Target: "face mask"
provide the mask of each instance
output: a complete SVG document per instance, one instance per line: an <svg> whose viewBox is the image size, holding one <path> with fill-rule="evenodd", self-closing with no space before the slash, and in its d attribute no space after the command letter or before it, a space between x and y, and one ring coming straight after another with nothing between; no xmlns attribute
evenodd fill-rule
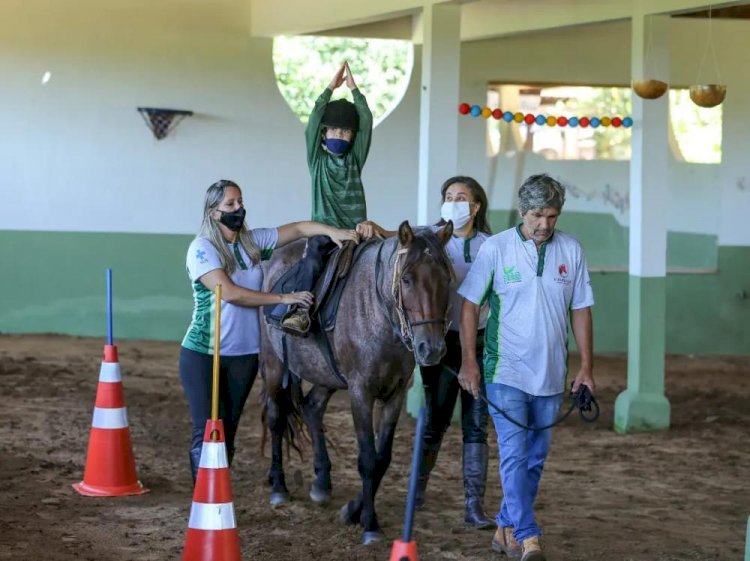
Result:
<svg viewBox="0 0 750 561"><path fill-rule="evenodd" d="M336 155L342 155L348 150L350 146L350 142L342 139L334 138L327 138L323 140L328 151Z"/></svg>
<svg viewBox="0 0 750 561"><path fill-rule="evenodd" d="M444 202L441 208L441 216L443 220L447 221L451 220L455 229L461 229L470 221L471 215L469 203L465 201L460 201L458 202Z"/></svg>
<svg viewBox="0 0 750 561"><path fill-rule="evenodd" d="M245 208L240 208L231 212L221 211L221 215L219 222L226 226L228 228L233 231L239 231L244 223L246 212Z"/></svg>

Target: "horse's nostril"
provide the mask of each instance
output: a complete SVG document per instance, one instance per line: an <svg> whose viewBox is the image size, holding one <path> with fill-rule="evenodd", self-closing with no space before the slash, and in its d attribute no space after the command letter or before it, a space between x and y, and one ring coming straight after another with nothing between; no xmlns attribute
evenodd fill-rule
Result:
<svg viewBox="0 0 750 561"><path fill-rule="evenodd" d="M427 343L423 341L418 343L417 349L417 353L419 357L424 358L429 352L429 347Z"/></svg>

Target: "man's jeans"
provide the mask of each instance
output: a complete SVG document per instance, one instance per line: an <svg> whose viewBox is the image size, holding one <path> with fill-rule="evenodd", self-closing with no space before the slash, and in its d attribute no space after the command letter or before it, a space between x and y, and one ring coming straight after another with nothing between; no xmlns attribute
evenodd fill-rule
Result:
<svg viewBox="0 0 750 561"><path fill-rule="evenodd" d="M500 456L500 474L503 491L503 496L496 521L499 527L513 527L514 536L519 543L530 537L542 535L534 516L533 508L544 463L550 448L552 429L541 431L531 431L520 428L509 421L490 406L489 411L492 417L498 437L498 444ZM546 426L555 421L562 399L562 394L543 397L533 396L513 387L502 384L493 383L486 385L487 398L505 412L509 417L526 426Z"/></svg>

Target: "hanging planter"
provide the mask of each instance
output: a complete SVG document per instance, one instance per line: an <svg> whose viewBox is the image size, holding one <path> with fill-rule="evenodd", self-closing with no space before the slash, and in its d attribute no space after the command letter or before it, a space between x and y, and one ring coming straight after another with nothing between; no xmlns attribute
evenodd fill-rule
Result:
<svg viewBox="0 0 750 561"><path fill-rule="evenodd" d="M644 79L638 80L632 79L632 89L638 96L644 99L659 99L668 89L668 83L657 79ZM647 38L645 52L644 70L650 70L651 76L658 75L652 47L653 43L653 25L648 21Z"/></svg>
<svg viewBox="0 0 750 561"><path fill-rule="evenodd" d="M661 97L668 90L668 83L654 79L650 79L648 80L633 80L632 85L633 91L640 97L646 99L656 99Z"/></svg>
<svg viewBox="0 0 750 561"><path fill-rule="evenodd" d="M698 106L706 108L711 108L720 104L724 101L726 94L726 85L716 84L701 84L701 78L702 72L709 49L711 50L715 72L719 82L721 82L717 57L714 48L712 38L712 7L709 5L708 18L708 33L706 45L701 61L698 72L698 77L695 84L690 86L689 91L691 100Z"/></svg>
<svg viewBox="0 0 750 561"><path fill-rule="evenodd" d="M694 85L690 86L689 91L691 100L698 106L706 108L711 108L720 104L724 101L726 94L726 86L714 84L703 84L701 85Z"/></svg>

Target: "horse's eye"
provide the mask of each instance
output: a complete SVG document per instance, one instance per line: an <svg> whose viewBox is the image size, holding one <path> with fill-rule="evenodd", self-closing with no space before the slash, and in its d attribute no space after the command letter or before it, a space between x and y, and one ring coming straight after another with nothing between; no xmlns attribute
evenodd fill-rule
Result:
<svg viewBox="0 0 750 561"><path fill-rule="evenodd" d="M409 286L411 285L412 279L410 275L405 275L403 276L402 277L402 281L404 285L408 287Z"/></svg>

